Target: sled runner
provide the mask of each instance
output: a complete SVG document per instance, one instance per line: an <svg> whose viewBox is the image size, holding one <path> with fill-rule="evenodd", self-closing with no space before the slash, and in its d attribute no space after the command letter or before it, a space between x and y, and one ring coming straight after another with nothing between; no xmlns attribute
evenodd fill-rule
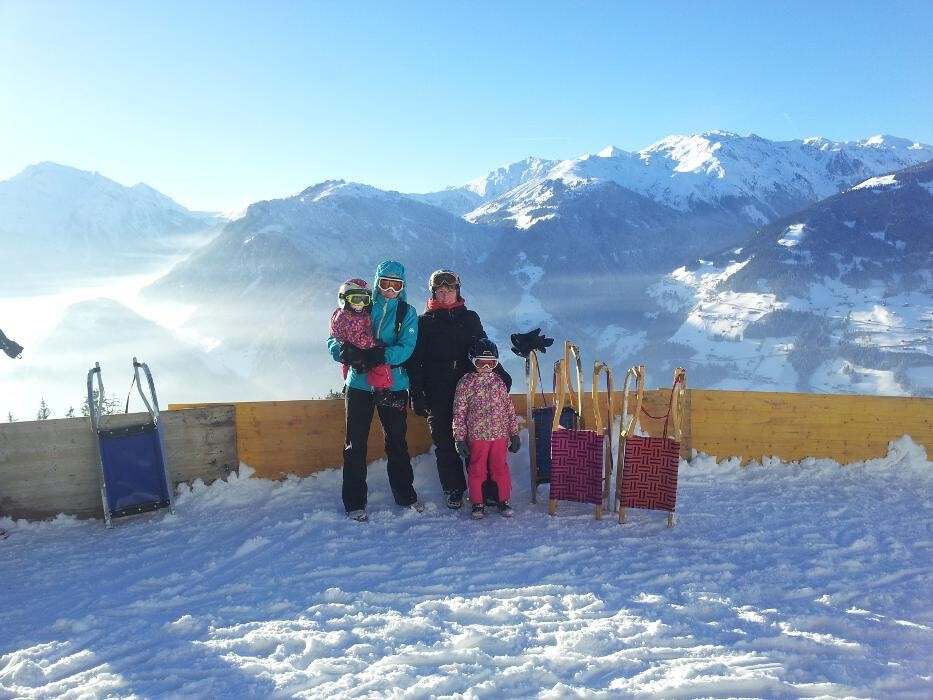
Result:
<svg viewBox="0 0 933 700"><path fill-rule="evenodd" d="M594 367L592 389L592 395L594 410L596 432L604 435L604 466L602 500L602 507L610 511L612 507L611 490L611 482L613 470L612 432L614 412L614 391L612 370L607 364L595 360ZM606 376L607 401L608 403L606 424L602 426L599 408L599 398L598 387L599 377L603 372Z"/></svg>
<svg viewBox="0 0 933 700"><path fill-rule="evenodd" d="M101 493L106 527L111 527L114 518L165 508L174 513L169 472L167 461L163 426L151 372L145 363L140 363L133 357L134 375L130 390L136 385L148 412L148 417L130 422L110 415L102 420L102 406L105 395L99 362L88 372L87 387L91 426L96 436L101 474ZM152 404L144 394L139 374L141 368L145 372ZM94 379L96 375L99 401L94 400Z"/></svg>
<svg viewBox="0 0 933 700"><path fill-rule="evenodd" d="M593 430L586 430L583 414L582 389L582 371L578 348L567 341L565 348L565 358L554 364L561 366L554 371L559 381L556 403L557 407L563 405L566 389L574 396L568 366L571 353L575 357L578 382L576 396L579 420L578 427L564 428L556 415L552 424L551 445L551 472L549 506L549 514L556 515L558 500L594 504L594 517L600 520L602 513L605 443L605 435ZM598 403L593 410L598 414ZM599 424L598 415L595 422Z"/></svg>
<svg viewBox="0 0 933 700"><path fill-rule="evenodd" d="M625 508L638 508L668 511L668 527L673 527L676 498L684 406L686 395L686 371L682 368L676 368L666 413L660 416L652 416L643 408L644 378L644 365L629 369L623 387L623 401L622 422L620 426L620 441L621 465L617 475L616 488L616 501L619 508L619 523L625 523ZM661 437L646 437L632 434L640 414L659 420L664 419ZM635 378L635 404L629 423L625 425L629 380ZM667 433L670 425L673 431L673 438Z"/></svg>

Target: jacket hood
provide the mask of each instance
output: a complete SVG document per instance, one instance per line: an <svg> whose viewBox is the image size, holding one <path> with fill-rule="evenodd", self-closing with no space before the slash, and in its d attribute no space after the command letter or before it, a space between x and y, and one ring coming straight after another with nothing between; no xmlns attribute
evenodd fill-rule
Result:
<svg viewBox="0 0 933 700"><path fill-rule="evenodd" d="M374 279L373 286L374 293L378 295L378 281L380 277L394 277L402 280L406 283L397 299L407 302L407 281L405 277L405 269L402 263L392 260L387 260L382 262L378 265ZM380 296L383 300L385 298Z"/></svg>

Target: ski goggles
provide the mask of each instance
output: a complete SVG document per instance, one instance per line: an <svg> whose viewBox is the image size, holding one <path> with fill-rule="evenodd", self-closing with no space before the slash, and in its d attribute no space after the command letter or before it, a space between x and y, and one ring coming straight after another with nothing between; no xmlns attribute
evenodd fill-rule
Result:
<svg viewBox="0 0 933 700"><path fill-rule="evenodd" d="M343 295L346 302L352 305L361 305L365 306L370 304L372 299L371 295L367 292L354 292Z"/></svg>
<svg viewBox="0 0 933 700"><path fill-rule="evenodd" d="M380 278L378 282L379 290L386 291L392 290L400 293L404 286L404 282L402 280L393 278Z"/></svg>
<svg viewBox="0 0 933 700"><path fill-rule="evenodd" d="M473 362L474 366L478 369L488 368L489 369L494 369L498 364L498 359L492 358L476 358Z"/></svg>
<svg viewBox="0 0 933 700"><path fill-rule="evenodd" d="M461 284L459 279L453 272L438 272L433 274L430 280L430 286L433 291L442 286L453 287L457 287Z"/></svg>

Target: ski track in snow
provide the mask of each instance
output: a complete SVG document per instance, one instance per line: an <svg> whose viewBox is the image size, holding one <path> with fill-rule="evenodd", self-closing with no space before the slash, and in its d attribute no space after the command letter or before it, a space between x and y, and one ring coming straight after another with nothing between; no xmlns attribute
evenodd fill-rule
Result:
<svg viewBox="0 0 933 700"><path fill-rule="evenodd" d="M933 507L929 498L933 469L922 449L902 437L883 459L842 467L828 460L753 463L747 468L701 455L681 465L676 528L668 530L664 513L630 510L625 526L610 517L594 522L591 507L561 502L556 519L547 515L547 487L541 487L537 506L529 503L527 450L512 458L516 517L509 521L492 514L480 523L445 507L431 456L415 458L416 485L428 508L422 515L392 505L383 460L370 466L370 523L354 523L341 512L339 470L281 482L231 476L228 481L180 487L176 515L156 513L116 521L114 529L64 516L42 524L0 519L11 536L0 544L5 591L0 616L0 698L172 697L205 698L365 697L571 697L604 698L786 697L925 698L933 693Z"/></svg>

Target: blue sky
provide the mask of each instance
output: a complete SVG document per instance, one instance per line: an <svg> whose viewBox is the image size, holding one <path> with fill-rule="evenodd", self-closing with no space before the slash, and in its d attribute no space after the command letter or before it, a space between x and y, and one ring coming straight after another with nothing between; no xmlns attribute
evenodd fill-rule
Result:
<svg viewBox="0 0 933 700"><path fill-rule="evenodd" d="M228 209L260 199L285 196L324 179L343 178L401 191L422 192L459 184L527 155L567 159L611 145L637 151L670 134L698 133L718 128L780 140L817 135L847 141L885 132L933 144L933 1L893 2L456 2L63 2L0 0L0 180L32 163L48 160L99 172L128 186L142 180L191 208Z"/></svg>

